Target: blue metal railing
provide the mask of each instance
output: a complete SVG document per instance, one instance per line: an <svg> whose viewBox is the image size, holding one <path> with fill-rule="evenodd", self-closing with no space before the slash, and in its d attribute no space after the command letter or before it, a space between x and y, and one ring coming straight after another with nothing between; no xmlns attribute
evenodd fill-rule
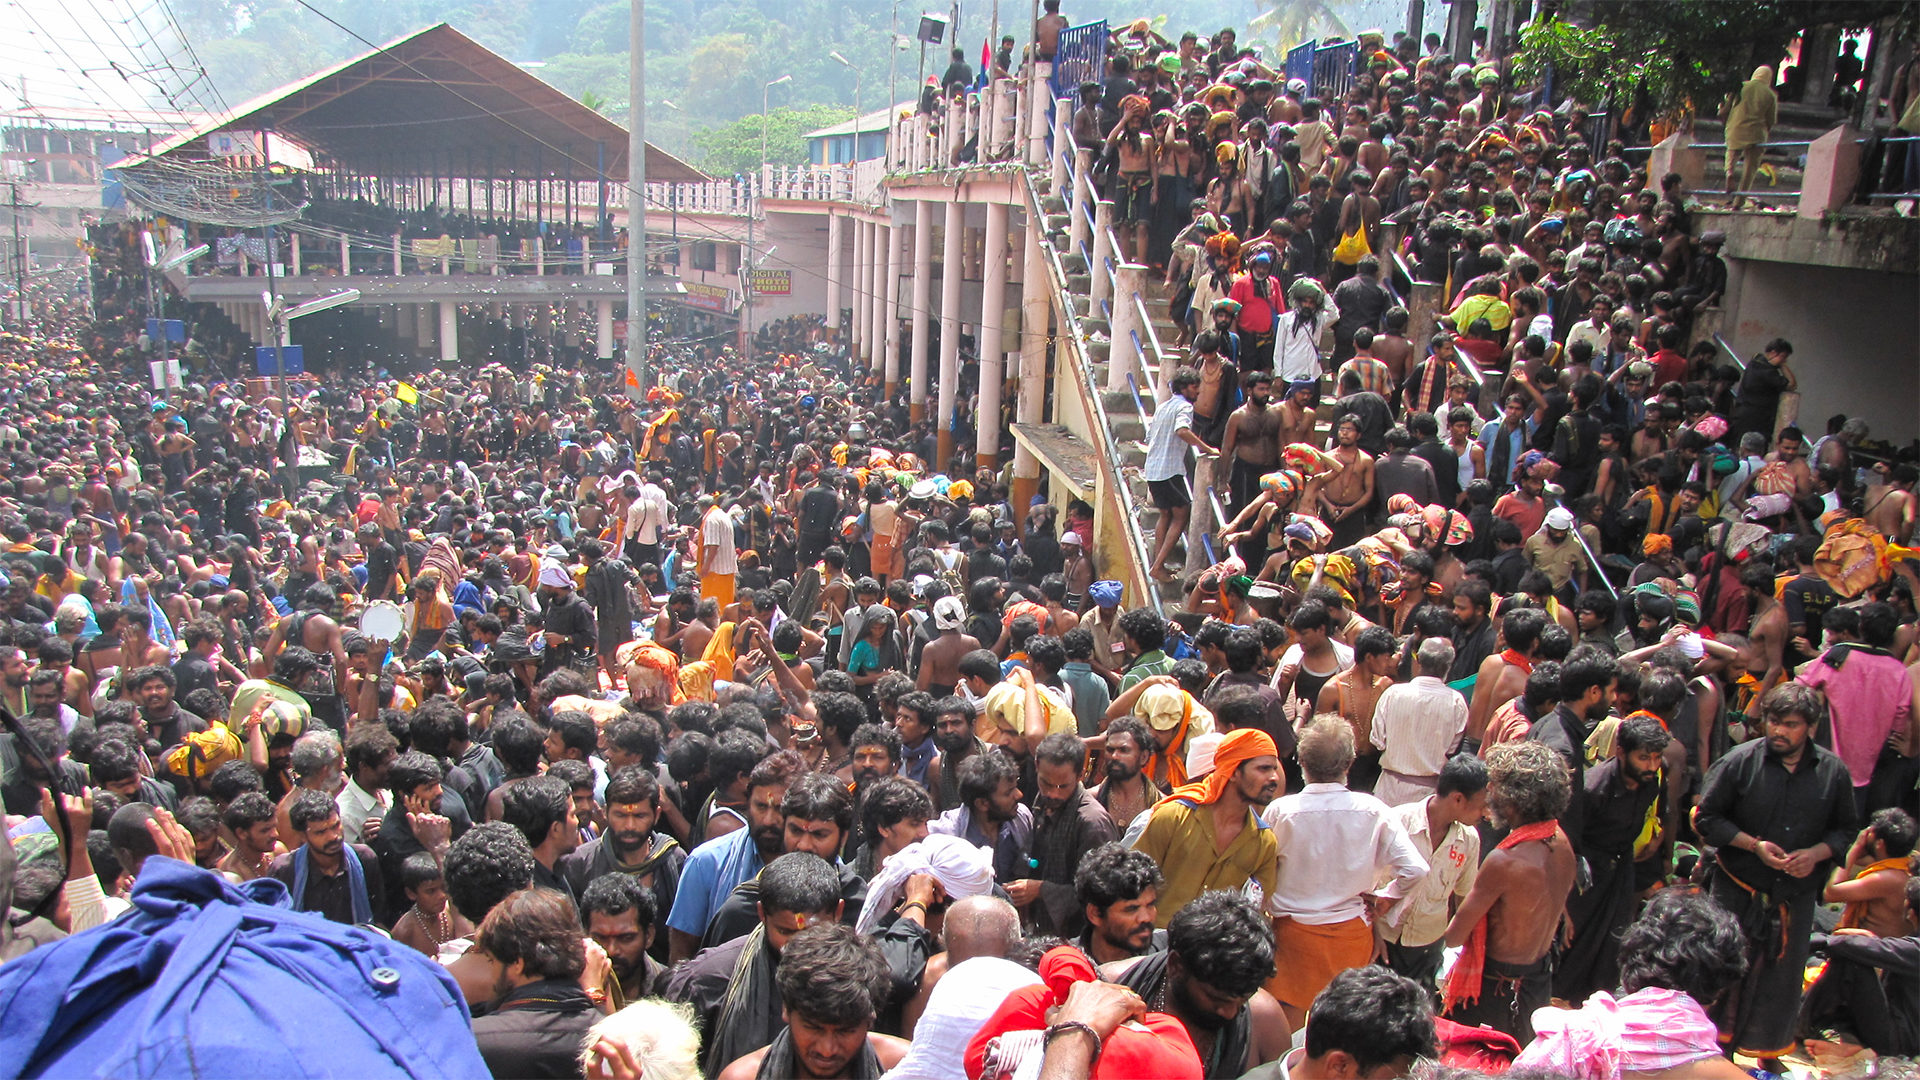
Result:
<svg viewBox="0 0 1920 1080"><path fill-rule="evenodd" d="M1061 30L1050 78L1050 89L1055 100L1062 98L1077 98L1079 85L1087 81L1103 81L1105 74L1105 62L1109 34L1107 21L1101 20Z"/></svg>
<svg viewBox="0 0 1920 1080"><path fill-rule="evenodd" d="M1316 48L1315 42L1309 41L1296 46L1287 53L1284 66L1284 74L1287 80L1299 79L1310 83L1313 75L1313 59Z"/></svg>
<svg viewBox="0 0 1920 1080"><path fill-rule="evenodd" d="M1716 332L1712 334L1713 341L1732 359L1740 370L1744 371L1747 365L1745 360L1720 333Z"/></svg>
<svg viewBox="0 0 1920 1080"><path fill-rule="evenodd" d="M1324 100L1343 97L1352 86L1356 78L1359 47L1357 41L1350 41L1315 49L1311 85L1315 94Z"/></svg>

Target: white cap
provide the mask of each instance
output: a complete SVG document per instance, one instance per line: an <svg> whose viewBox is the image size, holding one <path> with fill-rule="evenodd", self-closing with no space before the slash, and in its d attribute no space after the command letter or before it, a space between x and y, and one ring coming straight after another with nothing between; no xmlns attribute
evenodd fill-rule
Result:
<svg viewBox="0 0 1920 1080"><path fill-rule="evenodd" d="M933 618L936 628L942 631L958 629L964 625L966 615L964 605L958 597L946 596L936 601L933 607Z"/></svg>
<svg viewBox="0 0 1920 1080"><path fill-rule="evenodd" d="M1218 745L1223 741L1225 735L1217 733L1210 733L1190 738L1185 759L1188 777L1202 777L1214 771L1214 760Z"/></svg>
<svg viewBox="0 0 1920 1080"><path fill-rule="evenodd" d="M1567 531L1572 529L1575 523L1573 514L1564 507L1555 507L1546 514L1544 523L1547 528L1559 531Z"/></svg>

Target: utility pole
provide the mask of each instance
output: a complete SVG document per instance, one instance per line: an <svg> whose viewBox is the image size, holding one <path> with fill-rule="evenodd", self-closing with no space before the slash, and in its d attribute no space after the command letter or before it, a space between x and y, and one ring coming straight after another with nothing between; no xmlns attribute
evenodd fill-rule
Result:
<svg viewBox="0 0 1920 1080"><path fill-rule="evenodd" d="M629 131L628 190L627 324L625 390L630 400L639 401L643 395L647 357L645 157L645 0L630 0Z"/></svg>
<svg viewBox="0 0 1920 1080"><path fill-rule="evenodd" d="M20 180L9 181L11 190L10 211L12 238L11 258L15 290L15 307L10 323L16 332L25 333L27 328L29 307L26 285L26 258L25 241L21 233L21 210L33 208L39 204L21 203L19 190Z"/></svg>

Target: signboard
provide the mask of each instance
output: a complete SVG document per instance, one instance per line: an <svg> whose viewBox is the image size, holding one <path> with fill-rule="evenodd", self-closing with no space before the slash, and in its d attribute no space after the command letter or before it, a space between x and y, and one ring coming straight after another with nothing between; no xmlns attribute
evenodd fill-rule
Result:
<svg viewBox="0 0 1920 1080"><path fill-rule="evenodd" d="M209 155L213 157L230 157L235 156L262 157L258 132L249 131L214 132L206 137Z"/></svg>
<svg viewBox="0 0 1920 1080"><path fill-rule="evenodd" d="M749 280L749 286L756 295L766 296L783 295L791 295L791 271L783 269L761 269L751 270Z"/></svg>
<svg viewBox="0 0 1920 1080"><path fill-rule="evenodd" d="M272 346L264 346L256 347L256 372L264 376L276 376L283 373L280 363L284 362L284 375L295 375L304 373L303 346L289 345L276 348ZM280 354L278 359L276 353Z"/></svg>
<svg viewBox="0 0 1920 1080"><path fill-rule="evenodd" d="M165 321L166 340L171 343L184 343L186 339L183 320L169 319ZM147 336L152 340L159 340L162 320L151 318L145 319Z"/></svg>
<svg viewBox="0 0 1920 1080"><path fill-rule="evenodd" d="M181 389L183 383L179 359L170 357L167 361L150 361L149 365L154 389L158 391L169 391Z"/></svg>
<svg viewBox="0 0 1920 1080"><path fill-rule="evenodd" d="M685 293L684 300L688 305L717 312L731 313L735 307L732 290L723 287L694 282L685 282L683 286Z"/></svg>

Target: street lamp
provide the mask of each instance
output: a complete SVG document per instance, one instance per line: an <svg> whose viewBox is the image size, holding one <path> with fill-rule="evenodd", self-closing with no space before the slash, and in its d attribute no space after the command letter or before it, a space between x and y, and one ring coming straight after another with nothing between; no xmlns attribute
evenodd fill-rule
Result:
<svg viewBox="0 0 1920 1080"><path fill-rule="evenodd" d="M853 99L855 114L853 129L853 150L849 161L856 162L860 160L861 113L860 106L862 73L858 67L836 51L829 53L830 57L854 73L856 81Z"/></svg>
<svg viewBox="0 0 1920 1080"><path fill-rule="evenodd" d="M767 162L768 118L770 91L772 86L792 82L792 77L790 73L764 84L763 93L761 165L765 166Z"/></svg>

